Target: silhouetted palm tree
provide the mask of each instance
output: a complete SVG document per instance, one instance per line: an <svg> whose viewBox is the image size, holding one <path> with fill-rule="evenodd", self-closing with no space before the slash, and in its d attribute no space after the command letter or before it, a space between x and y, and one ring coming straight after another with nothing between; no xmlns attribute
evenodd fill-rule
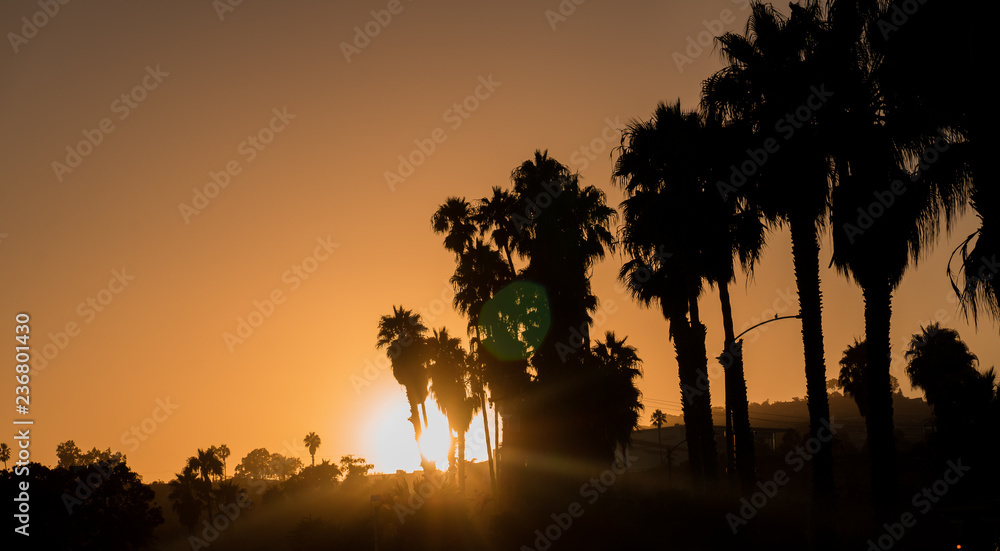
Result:
<svg viewBox="0 0 1000 551"><path fill-rule="evenodd" d="M868 404L867 399L868 391L865 373L868 364L867 353L867 347L865 341L856 341L845 349L839 364L841 366L838 378L835 382L837 388L843 389L844 394L853 398L857 405L860 413L865 418L868 414ZM894 395L898 392L899 385L898 380L890 374L890 390Z"/></svg>
<svg viewBox="0 0 1000 551"><path fill-rule="evenodd" d="M607 205L605 194L593 185L581 185L579 176L544 152L538 150L532 158L511 171L512 193L518 203L511 218L517 231L513 239L513 251L528 264L517 274L523 281L532 283L517 289L524 294L516 300L521 304L535 303L534 312L549 310L544 323L540 317L519 328L526 321L510 319L516 324L510 328L530 350L530 365L534 370L534 377L522 402L522 425L531 431L522 435L530 453L559 458L580 466L602 464L613 451L613 440L592 438L593 428L586 423L594 409L585 385L591 346L590 329L598 302L592 290L590 277L596 263L616 247L611 225L616 219L616 211ZM573 478L593 468L589 466L577 472L564 472L565 477L553 484L571 483Z"/></svg>
<svg viewBox="0 0 1000 551"><path fill-rule="evenodd" d="M659 455L659 460L661 467L663 464L662 435L661 427L667 422L667 417L660 409L656 409L651 416L651 424L657 428Z"/></svg>
<svg viewBox="0 0 1000 551"><path fill-rule="evenodd" d="M479 231L473 219L475 209L463 198L449 197L444 204L440 206L432 217L432 226L435 232L445 234L444 244L446 249L459 255L472 246L473 239Z"/></svg>
<svg viewBox="0 0 1000 551"><path fill-rule="evenodd" d="M201 480L210 484L213 476L221 476L223 467L221 461L218 457L214 448L210 448L207 450L198 449L197 455L189 458L187 465L195 472L199 474Z"/></svg>
<svg viewBox="0 0 1000 551"><path fill-rule="evenodd" d="M188 460L184 471L196 474L199 477L196 485L197 491L203 495L209 518L212 516L212 476L222 476L223 469L221 460L217 456L214 447L210 447L208 450L198 449L196 456L192 456Z"/></svg>
<svg viewBox="0 0 1000 551"><path fill-rule="evenodd" d="M987 410L994 399L995 372L991 369L983 373L978 370L978 360L955 330L941 327L937 323L922 328L921 333L912 336L906 355L908 362L906 371L912 385L924 391L926 400L934 409L935 417L941 432L952 433L947 436L963 436L967 434L975 438L983 438L982 434L973 435L968 429L976 424L985 422Z"/></svg>
<svg viewBox="0 0 1000 551"><path fill-rule="evenodd" d="M11 455L11 450L9 446L5 443L0 443L0 460L4 463L4 467L5 471L7 467L6 462L10 459Z"/></svg>
<svg viewBox="0 0 1000 551"><path fill-rule="evenodd" d="M521 229L515 222L515 214L517 214L518 198L511 192L496 186L492 188L492 196L480 199L476 212L475 219L483 235L488 233L492 241L505 256L511 273L517 273L512 258L513 245Z"/></svg>
<svg viewBox="0 0 1000 551"><path fill-rule="evenodd" d="M498 252L478 238L473 242L471 238L474 233L484 234L487 230L486 219L480 210L484 207L473 208L463 199L452 197L440 206L432 218L432 226L435 232L445 234L445 248L456 253L458 263L451 281L456 291L454 302L456 308L469 319L469 330L475 334L475 349L470 351L473 397L479 400L479 407L484 413L483 424L492 489L496 491L496 474L490 442L489 427L486 415L486 374L479 347L481 336L479 324L479 313L485 303L513 279L513 271L505 265ZM500 230L494 230L493 237L502 239ZM506 197L497 187L494 193ZM508 254L509 260L509 238L506 238Z"/></svg>
<svg viewBox="0 0 1000 551"><path fill-rule="evenodd" d="M981 60L967 52L989 51L992 44L990 18L974 17L978 5L969 0L923 2L918 10L907 15L905 25L886 25L886 13L872 9L866 23L883 29L882 33L870 33L870 41L881 58L881 81L888 89L909 91L903 96L892 97L894 103L906 102L925 119L930 118L953 142L947 150L933 155L933 162L925 177L935 183L943 179L945 186L939 193L946 204L958 211L968 200L980 222L980 226L957 247L953 253L961 262L952 275L964 312L976 323L980 312L1000 322L1000 279L996 258L1000 251L1000 222L996 205L1000 204L1000 189L992 180L992 121L981 113L989 112L995 100L988 71L982 71ZM856 11L854 3L838 0L852 12ZM948 216L949 223L959 219ZM956 176L962 185L956 186Z"/></svg>
<svg viewBox="0 0 1000 551"><path fill-rule="evenodd" d="M169 497L172 509L178 514L181 525L185 527L192 534L198 522L203 505L197 496L198 490L198 482L197 475L193 469L185 468L174 480L169 481L170 490Z"/></svg>
<svg viewBox="0 0 1000 551"><path fill-rule="evenodd" d="M424 408L424 422L426 426L426 413L425 402L428 396L428 376L425 369L423 343L427 329L423 324L419 315L403 308L393 306L393 315L384 315L379 319L377 347L386 349L387 355L390 359L394 376L399 384L404 387L411 412L410 421L414 427L415 437L419 447L421 433L420 408ZM426 459L421 452L422 464L427 464Z"/></svg>
<svg viewBox="0 0 1000 551"><path fill-rule="evenodd" d="M606 205L604 192L593 186L581 186L578 176L545 152L536 151L533 159L523 163L512 172L513 194L518 199L513 222L519 229L514 239L514 250L529 262L520 275L541 284L546 289L551 317L549 335L534 352L532 362L541 381L550 376L559 378L572 372L575 363L581 361L589 349L590 313L597 308L597 300L591 291L590 278L591 268L609 252L614 252L615 240L610 227L616 216L615 210ZM570 342L573 337L571 329L581 332L584 344L565 357L556 350L557 344Z"/></svg>
<svg viewBox="0 0 1000 551"><path fill-rule="evenodd" d="M594 388L597 397L591 402L593 406L592 411L598 417L594 421L594 426L603 429L593 436L605 439L604 448L613 451L616 446L621 449L623 457L630 445L632 431L637 427L641 409L645 408L640 401L641 393L635 385L635 379L642 376L641 361L634 347L626 344L627 336L618 341L612 331L606 331L605 341L596 341L592 349L592 357L596 365L598 383Z"/></svg>
<svg viewBox="0 0 1000 551"><path fill-rule="evenodd" d="M720 253L728 256L728 249L720 249L721 243L712 243L712 233L702 223L722 220L714 214L716 205L722 203L712 189L706 189L704 155L708 142L700 116L694 112L681 112L679 102L670 106L660 103L650 121L632 121L625 130L613 177L625 190L626 198L621 205L624 222L621 232L621 244L630 258L621 268L620 277L634 298L647 307L656 301L669 323L669 334L674 343L683 398L683 412L692 473L696 477L714 478L717 473L716 451L707 378L706 330L700 319L698 299L703 290L703 283L717 265Z"/></svg>
<svg viewBox="0 0 1000 551"><path fill-rule="evenodd" d="M224 480L226 477L226 462L227 458L231 455L231 451L226 444L222 444L216 448L216 456L221 460L223 467L222 472L222 476Z"/></svg>
<svg viewBox="0 0 1000 551"><path fill-rule="evenodd" d="M449 469L457 477L460 489L464 489L464 475L465 437L472 420L474 404L468 393L466 363L466 354L461 345L460 339L450 336L445 327L434 331L432 336L426 340L428 368L433 394L440 410L447 417L449 424L449 431L452 441L449 451Z"/></svg>
<svg viewBox="0 0 1000 551"><path fill-rule="evenodd" d="M843 1L833 4L830 15L832 26L823 43L833 78L831 88L836 97L827 126L832 131L830 147L836 166L836 186L832 196L833 264L861 286L865 303L865 339L868 363L866 369L868 414L866 418L872 462L873 495L884 516L894 515L896 495L896 470L890 370L891 347L890 339L892 295L908 267L934 244L942 211L951 217L957 205L947 196L962 195L962 177L923 158L939 137L940 124L944 121L925 108L919 97L920 89L902 87L891 77L892 59L883 46L884 34L876 22L892 14L883 7L867 2Z"/></svg>
<svg viewBox="0 0 1000 551"><path fill-rule="evenodd" d="M314 466L315 464L315 454L316 450L320 447L321 443L321 438L314 432L310 432L305 436L303 441L305 445L306 445L311 456L311 465Z"/></svg>
<svg viewBox="0 0 1000 551"><path fill-rule="evenodd" d="M822 326L818 229L824 224L830 190L829 165L815 116L823 108L823 66L813 54L822 27L819 4L811 2L804 6L792 4L790 17L784 17L770 5L753 2L745 34L727 33L717 39L727 66L704 82L702 101L710 116L722 115L727 122L748 126L759 141L747 144L756 154L733 167L730 179L719 188L725 193L736 192L741 194L760 211L772 226L788 225L791 234L793 261L800 306L811 435L816 436L829 419ZM813 456L814 491L824 511L814 516L822 521L827 519L833 492L833 468L831 448L825 445ZM805 121L796 118L794 127L787 117L797 117L807 108L811 110ZM772 152L763 149L769 144Z"/></svg>

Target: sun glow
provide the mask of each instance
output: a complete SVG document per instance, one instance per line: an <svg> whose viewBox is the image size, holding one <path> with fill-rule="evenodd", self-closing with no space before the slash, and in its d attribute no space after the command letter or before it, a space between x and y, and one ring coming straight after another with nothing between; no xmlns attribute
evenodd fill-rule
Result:
<svg viewBox="0 0 1000 551"><path fill-rule="evenodd" d="M420 469L420 454L414 436L413 426L408 419L411 414L404 395L388 397L378 408L365 436L374 452L367 458L375 465L376 472L392 473L397 470L414 471ZM428 423L424 428L421 418L422 433L420 442L423 453L440 470L448 469L448 453L451 442L447 419L439 410L435 401L431 398L425 403ZM466 437L466 461L486 461L485 439L481 413L475 416ZM491 423L490 428L492 441L494 428ZM492 409L488 412L492 417Z"/></svg>

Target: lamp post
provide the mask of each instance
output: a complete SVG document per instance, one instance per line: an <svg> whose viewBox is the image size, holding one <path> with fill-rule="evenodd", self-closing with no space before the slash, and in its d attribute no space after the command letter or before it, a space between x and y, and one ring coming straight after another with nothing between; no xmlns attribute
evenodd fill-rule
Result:
<svg viewBox="0 0 1000 551"><path fill-rule="evenodd" d="M733 428L733 416L732 407L730 401L730 389L726 386L725 410L726 426L725 433L726 435L727 473L731 486L735 484L736 480L734 439ZM734 348L736 343L741 343L741 337L751 331L765 324L786 319L801 319L801 314L787 316L775 316L774 318L763 321L752 326L734 337L731 343L727 343L727 348ZM726 350L719 358L721 361L730 350ZM728 365L723 363L724 369L728 369Z"/></svg>

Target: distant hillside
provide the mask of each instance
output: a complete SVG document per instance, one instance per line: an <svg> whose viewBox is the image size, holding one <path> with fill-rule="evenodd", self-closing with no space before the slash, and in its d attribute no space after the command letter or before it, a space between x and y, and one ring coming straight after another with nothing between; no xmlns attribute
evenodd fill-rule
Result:
<svg viewBox="0 0 1000 551"><path fill-rule="evenodd" d="M806 399L797 397L790 401L750 403L749 407L751 426L756 429L775 429L790 428L802 431L807 430L809 420ZM908 398L897 392L893 397L893 418L896 429L902 431L906 439L914 442L921 439L925 428L929 426L933 415L931 407L921 398ZM831 415L836 423L846 425L844 430L853 441L861 443L865 440L865 423L853 399L835 391L828 393ZM725 426L724 408L713 408L713 423L717 426ZM683 417L667 414L667 427L683 423Z"/></svg>

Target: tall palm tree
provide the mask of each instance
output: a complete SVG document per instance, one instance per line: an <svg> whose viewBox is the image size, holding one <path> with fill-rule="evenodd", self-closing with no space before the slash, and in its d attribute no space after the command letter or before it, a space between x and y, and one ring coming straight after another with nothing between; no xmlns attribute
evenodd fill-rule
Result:
<svg viewBox="0 0 1000 551"><path fill-rule="evenodd" d="M222 462L223 467L222 472L222 476L224 480L226 477L226 462L227 458L231 455L231 451L226 444L222 444L216 448L216 455Z"/></svg>
<svg viewBox="0 0 1000 551"><path fill-rule="evenodd" d="M629 258L620 270L620 278L627 286L632 296L646 307L657 301L669 325L669 336L674 341L683 400L683 412L692 473L697 478L715 478L717 469L715 440L712 425L710 395L703 383L707 378L706 330L700 319L699 299L710 270L708 252L711 237L701 223L718 201L716 194L705 188L704 165L698 160L704 155L705 135L703 121L696 112L682 112L679 102L673 105L659 104L651 121L632 121L625 130L612 178L625 189L626 198L621 205L624 222L621 232L622 245Z"/></svg>
<svg viewBox="0 0 1000 551"><path fill-rule="evenodd" d="M660 466L662 467L663 463L662 436L661 428L667 421L666 415L659 409L656 409L651 416L651 424L657 428L659 455Z"/></svg>
<svg viewBox="0 0 1000 551"><path fill-rule="evenodd" d="M951 139L952 145L940 154L925 177L930 180L944 179L946 185L939 192L950 209L960 213L967 201L980 221L979 227L957 246L953 254L960 262L953 274L953 285L960 298L964 313L977 323L980 313L1000 322L1000 277L996 258L1000 251L1000 222L995 205L1000 204L1000 189L991 182L992 149L988 143L993 129L989 117L983 117L994 101L988 75L976 55L955 55L955 52L974 52L989 51L992 34L988 18L972 17L978 5L969 0L924 2L916 12L908 15L905 25L892 25L881 10L871 10L865 23L878 27L882 32L869 34L874 49L881 54L881 80L888 89L914 91L902 97L926 118L928 114ZM857 10L853 2L838 1L850 8L849 17ZM958 219L945 212L949 224ZM948 44L950 48L940 48L940 44Z"/></svg>
<svg viewBox="0 0 1000 551"><path fill-rule="evenodd" d="M483 210L493 209L492 215L499 216L499 211L483 199L480 206L473 208L463 199L451 197L432 216L432 227L436 233L445 233L444 245L446 249L456 253L458 263L451 281L456 290L454 305L464 315L468 316L470 332L475 332L475 347L472 351L470 370L473 397L479 399L478 409L484 412L483 425L492 488L496 493L496 473L490 441L489 426L486 414L486 374L479 347L480 340L479 313L485 303L513 279L513 265L509 255L510 237L503 237L503 231L498 228L493 231L493 238L502 240L506 245L510 269L505 264L497 251L479 239L471 240L474 233L485 234L489 227L488 216L483 214ZM509 196L496 187L493 194L506 200ZM497 219L496 223L502 226L509 225ZM464 447L459 451L464 454Z"/></svg>
<svg viewBox="0 0 1000 551"><path fill-rule="evenodd" d="M833 264L861 286L865 304L866 380L869 413L866 417L872 465L873 495L883 517L895 515L896 485L895 449L890 378L891 345L890 338L892 296L907 269L933 246L942 212L950 219L957 207L954 197L964 194L963 176L927 160L945 120L923 106L920 88L902 87L892 77L892 57L886 55L882 31L875 22L891 14L885 7L868 2L840 1L831 7L831 26L823 45L834 79L832 86L836 98L827 127L832 130L830 147L836 166L836 186L832 196Z"/></svg>
<svg viewBox="0 0 1000 551"><path fill-rule="evenodd" d="M708 196L696 230L706 238L702 253L705 259L707 280L718 288L721 309L724 338L724 352L719 358L724 369L727 430L727 467L731 481L738 473L744 493L756 490L754 440L750 422L742 343L736 341L729 287L736 279L734 260L738 259L743 272L750 275L760 258L766 242L765 235L766 229L755 203L742 198L737 194L718 194L709 192L712 182L717 182L728 176L731 165L744 153L741 149L747 138L745 130L740 123L723 126L719 117L709 117L702 114L703 127L700 133L703 155L691 159L705 166L704 190ZM731 426L734 435L728 434Z"/></svg>
<svg viewBox="0 0 1000 551"><path fill-rule="evenodd" d="M717 39L726 66L703 83L703 105L710 116L721 115L726 122L746 125L757 139L749 145L755 156L733 166L729 183L719 187L728 193L734 189L759 210L773 228L787 224L791 233L793 264L799 298L811 436L816 437L829 417L822 325L822 305L820 288L818 231L825 223L830 190L829 165L815 116L824 108L823 67L814 53L822 27L819 4L791 5L791 15L785 18L769 4L753 2L745 34L727 33ZM831 447L825 444L812 460L814 493L824 511L814 516L822 521L828 519L833 495L833 464ZM809 104L815 107L804 121L796 119L793 126L787 117L798 117Z"/></svg>
<svg viewBox="0 0 1000 551"><path fill-rule="evenodd" d="M391 362L393 374L399 384L404 387L411 412L409 420L414 428L416 441L419 449L421 432L420 407L424 409L424 422L426 426L426 411L425 402L428 396L428 378L424 362L423 343L427 329L423 324L419 315L401 307L393 306L393 315L384 315L379 319L377 348L386 348L386 353ZM422 465L426 465L427 461L421 452Z"/></svg>
<svg viewBox="0 0 1000 551"><path fill-rule="evenodd" d="M11 455L11 450L9 446L5 443L0 443L0 460L4 463L4 467L5 471L7 467L6 462L10 459Z"/></svg>
<svg viewBox="0 0 1000 551"><path fill-rule="evenodd" d="M320 447L321 443L321 438L314 432L310 432L305 436L303 441L305 445L306 445L311 456L311 465L315 467L315 454L316 450Z"/></svg>
<svg viewBox="0 0 1000 551"><path fill-rule="evenodd" d="M511 172L512 192L518 201L513 220L518 231L513 240L514 253L528 262L518 275L522 279L535 285L538 292L529 291L528 285L521 288L526 294L518 299L522 304L535 300L549 312L545 323L525 328L521 335L523 342L530 344L530 364L534 371L534 379L522 404L523 427L528 427L524 439L532 453L573 461L582 468L579 472L566 472L558 484L571 484L573 478L593 468L581 466L602 464L613 450L600 447L614 445L612 440L593 440L591 427L586 423L593 411L585 384L591 345L590 330L598 302L592 290L590 278L595 264L616 247L611 225L617 218L617 212L607 205L605 194L593 185L581 185L579 176L545 152L536 151L533 159L524 162Z"/></svg>
<svg viewBox="0 0 1000 551"><path fill-rule="evenodd" d="M466 360L466 354L458 338L450 336L446 328L433 331L433 335L426 340L428 368L431 384L431 389L439 408L449 421L449 431L452 441L449 452L449 469L458 480L460 489L464 489L464 474L465 436L472 419L474 404L468 394Z"/></svg>
<svg viewBox="0 0 1000 551"><path fill-rule="evenodd" d="M616 217L616 210L606 205L604 192L593 186L581 186L578 176L545 152L536 151L533 159L523 163L512 172L513 193L518 199L517 211L527 215L516 219L521 229L514 239L514 250L529 261L521 274L526 278L540 283L547 292L551 316L551 327L548 336L535 351L533 359L540 380L550 377L560 378L572 372L573 366L581 361L589 348L590 312L596 310L597 300L591 291L590 278L591 268L609 252L614 252L615 238L609 227ZM584 344L566 359L556 350L556 344L569 342L572 337L571 328L582 331Z"/></svg>

